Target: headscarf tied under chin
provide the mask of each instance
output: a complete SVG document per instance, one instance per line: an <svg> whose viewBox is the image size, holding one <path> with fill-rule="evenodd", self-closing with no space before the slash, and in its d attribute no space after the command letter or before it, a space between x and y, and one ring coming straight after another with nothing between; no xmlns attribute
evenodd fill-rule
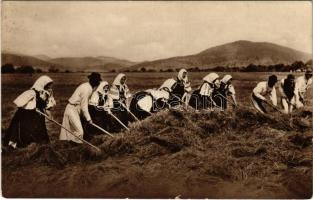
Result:
<svg viewBox="0 0 313 200"><path fill-rule="evenodd" d="M230 75L225 75L221 80L221 82L227 84L232 78L232 76Z"/></svg>
<svg viewBox="0 0 313 200"><path fill-rule="evenodd" d="M48 84L53 82L53 80L49 77L45 75L40 77L35 81L35 82L31 88L32 89L37 90L35 91L39 92L40 98L46 101L46 104L45 109L49 109L55 106L56 104L56 102L53 96L52 91L49 91L45 90L45 86Z"/></svg>
<svg viewBox="0 0 313 200"><path fill-rule="evenodd" d="M122 73L121 73L117 75L112 84L113 85L123 85L121 83L121 79L124 77L126 77L126 75Z"/></svg>
<svg viewBox="0 0 313 200"><path fill-rule="evenodd" d="M107 81L102 81L102 83L101 81L99 85L96 90L96 91L101 94L104 95L105 93L103 89L104 87L109 85Z"/></svg>
<svg viewBox="0 0 313 200"><path fill-rule="evenodd" d="M124 77L126 77L126 75L122 73L121 73L117 75L112 84L112 86L110 90L110 94L113 99L117 99L121 100L125 99L124 100L130 97L131 97L131 93L130 95L129 90L126 84L121 84L121 79Z"/></svg>
<svg viewBox="0 0 313 200"><path fill-rule="evenodd" d="M35 82L31 88L32 89L36 90L36 91L40 92L45 90L44 87L48 84L53 82L53 80L49 77L45 75L40 77L35 81Z"/></svg>
<svg viewBox="0 0 313 200"><path fill-rule="evenodd" d="M219 75L215 73L211 73L207 75L202 79L205 81L211 84L214 84L214 81L219 78Z"/></svg>
<svg viewBox="0 0 313 200"><path fill-rule="evenodd" d="M188 83L188 81L187 70L185 69L181 69L178 73L178 77L177 75L178 80L185 82L183 83ZM183 75L185 72L186 74L186 75L184 78Z"/></svg>

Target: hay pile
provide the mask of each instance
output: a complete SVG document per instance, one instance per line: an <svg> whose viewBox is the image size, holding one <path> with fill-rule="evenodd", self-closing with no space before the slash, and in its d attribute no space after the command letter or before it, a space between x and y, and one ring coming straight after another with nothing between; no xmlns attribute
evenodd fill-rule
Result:
<svg viewBox="0 0 313 200"><path fill-rule="evenodd" d="M311 112L300 111L292 116L280 115L262 115L250 109L240 109L235 112L214 112L168 111L161 112L139 123L133 123L129 131L117 134L115 138L110 138L106 136L97 136L90 142L102 148L102 154L96 153L86 145L77 145L66 142L58 141L48 145L39 145L33 144L24 149L3 153L3 194L7 197L90 197L150 198L173 198L180 195L181 198L305 198L311 197L312 189L312 128L313 122Z"/></svg>

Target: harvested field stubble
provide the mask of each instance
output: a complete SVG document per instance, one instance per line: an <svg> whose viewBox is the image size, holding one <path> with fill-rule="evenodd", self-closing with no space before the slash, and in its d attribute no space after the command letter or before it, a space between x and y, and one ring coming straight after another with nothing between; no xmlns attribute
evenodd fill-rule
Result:
<svg viewBox="0 0 313 200"><path fill-rule="evenodd" d="M5 197L78 197L163 198L173 198L179 195L184 198L309 198L312 194L312 123L312 117L303 116L305 111L293 114L292 118L286 115L262 115L250 109L242 108L232 112L197 112L172 110L158 113L141 122L132 123L129 131L117 134L115 138L110 138L104 135L95 137L91 142L102 148L102 154L96 154L86 145L76 145L60 141L56 141L48 145L31 144L28 148L3 153L3 193Z"/></svg>

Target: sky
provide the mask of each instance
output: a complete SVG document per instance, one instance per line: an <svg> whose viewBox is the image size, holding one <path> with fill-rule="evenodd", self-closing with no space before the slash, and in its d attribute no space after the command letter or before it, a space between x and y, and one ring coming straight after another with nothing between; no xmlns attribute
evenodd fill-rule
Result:
<svg viewBox="0 0 313 200"><path fill-rule="evenodd" d="M52 57L109 56L136 61L142 61L194 54L211 47L239 40L246 40L260 42L271 42L306 52L312 53L312 3L308 1L292 2L257 1L245 2L241 1L229 2L204 1L194 2L160 2L144 2L120 1L116 2L56 1L41 2L37 1L10 1L2 3L2 50L30 55L46 55Z"/></svg>

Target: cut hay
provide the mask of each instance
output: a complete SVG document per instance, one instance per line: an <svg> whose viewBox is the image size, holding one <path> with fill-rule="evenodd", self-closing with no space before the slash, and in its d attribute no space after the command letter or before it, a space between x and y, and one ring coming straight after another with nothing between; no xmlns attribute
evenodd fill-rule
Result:
<svg viewBox="0 0 313 200"><path fill-rule="evenodd" d="M235 112L197 112L173 110L156 114L142 121L130 124L130 131L116 134L114 139L103 135L97 136L90 141L101 149L103 153L97 153L84 145L77 145L62 141L56 141L48 145L39 145L33 144L26 148L3 153L3 178L5 183L3 191L5 197L17 197L15 192L23 183L27 190L20 192L18 196L55 197L65 197L158 198L172 198L180 194L182 198L229 198L233 197L242 198L305 198L312 191L310 185L312 179L308 178L297 180L299 187L292 184L289 180L297 179L295 176L304 177L311 177L312 169L312 119L310 113L298 112L292 116L277 114L273 115L263 115L249 109L239 109ZM23 173L20 180L13 180L12 176L17 174L20 169ZM293 171L289 177L287 171ZM49 178L34 178L44 176ZM43 188L48 186L49 190Z"/></svg>

